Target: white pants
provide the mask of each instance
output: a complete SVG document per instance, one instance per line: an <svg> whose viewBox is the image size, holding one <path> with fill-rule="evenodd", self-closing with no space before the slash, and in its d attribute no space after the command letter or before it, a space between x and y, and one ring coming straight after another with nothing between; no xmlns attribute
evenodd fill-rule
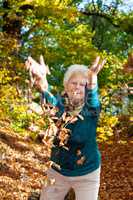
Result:
<svg viewBox="0 0 133 200"><path fill-rule="evenodd" d="M48 177L50 178L54 178L55 180L55 184L51 186L46 187L44 186L41 193L40 200L64 200L65 195L66 195L70 188L73 188L75 192L76 198L76 200L97 200L98 196L99 187L100 183L100 168L99 168L93 172L83 176L79 176L73 177L64 176L55 171L56 170L50 169L48 172Z"/></svg>

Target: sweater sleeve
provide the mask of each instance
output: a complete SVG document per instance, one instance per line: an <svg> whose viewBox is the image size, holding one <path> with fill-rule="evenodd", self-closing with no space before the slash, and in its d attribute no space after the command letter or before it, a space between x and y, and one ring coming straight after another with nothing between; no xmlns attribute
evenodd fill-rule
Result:
<svg viewBox="0 0 133 200"><path fill-rule="evenodd" d="M57 98L50 92L51 88L49 85L48 90L49 91L46 91L42 92L42 99L45 99L47 104L48 103L49 103L53 106L57 106L58 102Z"/></svg>
<svg viewBox="0 0 133 200"><path fill-rule="evenodd" d="M88 107L99 107L100 105L99 97L97 96L99 96L98 93L98 85L95 85L97 86L93 89L88 89L86 86L85 93L85 103L87 106Z"/></svg>

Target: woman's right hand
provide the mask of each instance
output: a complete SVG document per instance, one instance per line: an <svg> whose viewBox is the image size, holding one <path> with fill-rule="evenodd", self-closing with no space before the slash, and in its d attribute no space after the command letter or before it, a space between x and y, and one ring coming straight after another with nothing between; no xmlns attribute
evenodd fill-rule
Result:
<svg viewBox="0 0 133 200"><path fill-rule="evenodd" d="M49 90L48 89L48 82L46 78L42 77L43 78L36 78L35 83L34 83L37 89L38 89L42 92Z"/></svg>
<svg viewBox="0 0 133 200"><path fill-rule="evenodd" d="M41 54L40 59L40 63L36 62L32 57L28 57L27 61L25 63L26 69L29 70L30 78L32 83L31 84L31 85L35 85L38 89L42 91L46 91L48 88L48 84L46 75L49 74L50 74L49 68L48 67L44 62L43 56Z"/></svg>

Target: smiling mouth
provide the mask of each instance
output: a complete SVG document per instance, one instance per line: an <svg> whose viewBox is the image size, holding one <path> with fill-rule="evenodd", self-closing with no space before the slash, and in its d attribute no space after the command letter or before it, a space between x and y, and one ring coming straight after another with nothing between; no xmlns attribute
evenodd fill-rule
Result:
<svg viewBox="0 0 133 200"><path fill-rule="evenodd" d="M73 95L77 95L81 94L79 91L75 91L74 90Z"/></svg>

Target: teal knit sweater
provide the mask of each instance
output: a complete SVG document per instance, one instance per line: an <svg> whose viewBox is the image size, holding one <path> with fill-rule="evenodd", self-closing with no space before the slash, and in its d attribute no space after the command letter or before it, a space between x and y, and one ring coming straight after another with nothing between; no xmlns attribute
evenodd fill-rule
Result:
<svg viewBox="0 0 133 200"><path fill-rule="evenodd" d="M79 114L83 116L83 119L79 118L78 119L75 123L71 123L69 124L65 127L69 129L71 133L67 143L68 150L62 147L59 147L58 142L55 137L54 146L52 149L51 160L55 163L60 166L60 169L54 165L53 164L53 168L61 174L65 176L78 176L85 175L95 170L100 167L101 159L100 152L99 152L96 140L96 131L100 110L100 105L98 97L98 87L97 87L92 90L86 88L86 92L85 97L84 104ZM63 113L65 108L64 109L63 101L61 101L61 99L49 94L49 93L46 92L42 94L44 99L45 97L47 101L53 105L58 107L59 109L59 113L60 117Z"/></svg>

